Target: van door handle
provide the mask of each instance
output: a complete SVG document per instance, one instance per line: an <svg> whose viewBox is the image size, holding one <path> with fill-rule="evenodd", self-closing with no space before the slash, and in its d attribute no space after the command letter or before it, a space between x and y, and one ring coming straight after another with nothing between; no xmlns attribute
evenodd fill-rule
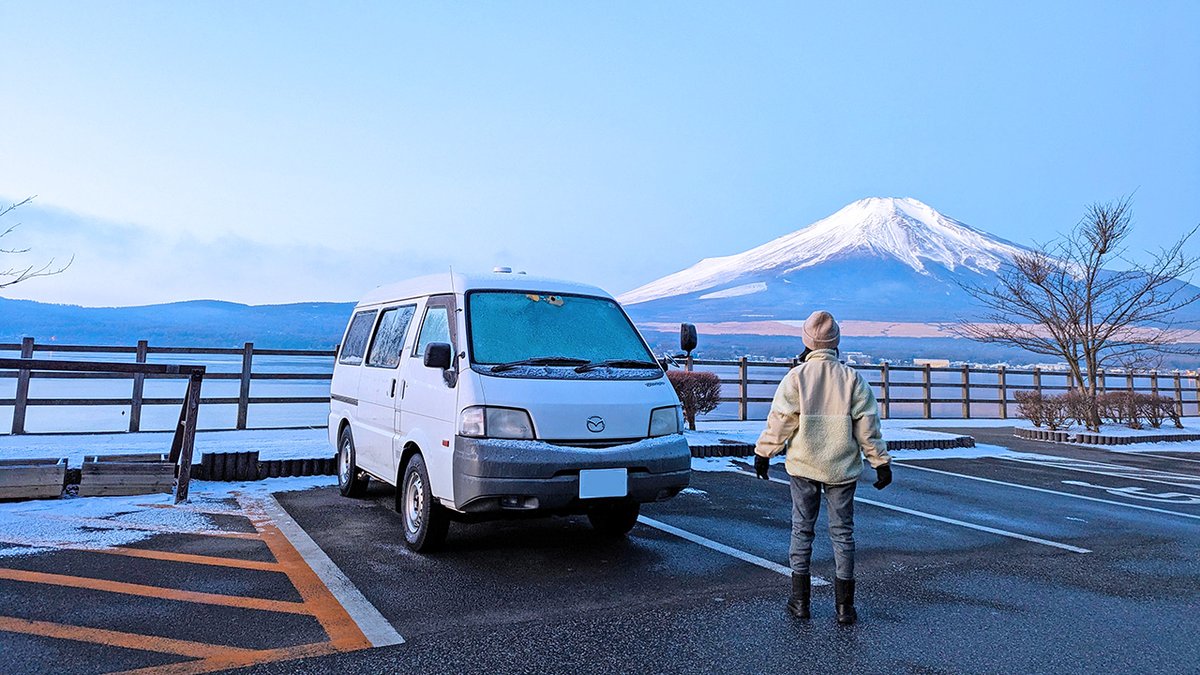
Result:
<svg viewBox="0 0 1200 675"><path fill-rule="evenodd" d="M396 389L396 380L394 377L391 381L391 385L390 392L389 396L393 398L395 397Z"/></svg>
<svg viewBox="0 0 1200 675"><path fill-rule="evenodd" d="M406 392L406 380L401 379L400 384L401 387L400 392L400 398L403 400Z"/></svg>

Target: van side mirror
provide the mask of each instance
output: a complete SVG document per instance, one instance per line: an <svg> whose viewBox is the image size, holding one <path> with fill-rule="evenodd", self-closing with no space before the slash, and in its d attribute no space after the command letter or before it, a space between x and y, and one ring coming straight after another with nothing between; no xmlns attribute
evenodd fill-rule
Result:
<svg viewBox="0 0 1200 675"><path fill-rule="evenodd" d="M681 323L680 328L680 347L682 351L689 353L695 349L698 343L697 330L694 324L688 323Z"/></svg>
<svg viewBox="0 0 1200 675"><path fill-rule="evenodd" d="M449 343L430 343L426 347L423 357L423 363L425 367L446 370L452 367L453 352L452 347Z"/></svg>

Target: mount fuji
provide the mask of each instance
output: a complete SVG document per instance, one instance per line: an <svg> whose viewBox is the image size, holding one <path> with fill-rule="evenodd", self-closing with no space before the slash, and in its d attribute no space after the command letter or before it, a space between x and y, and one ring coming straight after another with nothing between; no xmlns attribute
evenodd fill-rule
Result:
<svg viewBox="0 0 1200 675"><path fill-rule="evenodd" d="M949 322L969 314L973 303L961 287L964 283L988 283L1013 256L1028 249L948 217L912 198L868 198L849 204L837 212L806 227L739 254L702 260L693 266L627 292L619 298L638 323L686 321L701 322L771 322L803 320L813 309L827 309L840 320L925 324Z"/></svg>

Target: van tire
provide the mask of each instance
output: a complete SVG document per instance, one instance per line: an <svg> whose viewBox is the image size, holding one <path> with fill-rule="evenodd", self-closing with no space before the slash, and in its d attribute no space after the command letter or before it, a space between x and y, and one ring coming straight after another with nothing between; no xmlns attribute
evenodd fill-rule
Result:
<svg viewBox="0 0 1200 675"><path fill-rule="evenodd" d="M401 516L405 544L414 552L429 552L441 546L445 539L450 521L449 515L443 506L432 495L426 463L420 454L414 454L408 461L401 474L396 493L396 510Z"/></svg>
<svg viewBox="0 0 1200 675"><path fill-rule="evenodd" d="M633 527L636 523L640 512L640 504L636 502L621 502L621 503L598 506L594 507L588 511L587 516L594 529L603 536L618 537L625 536Z"/></svg>
<svg viewBox="0 0 1200 675"><path fill-rule="evenodd" d="M355 450L350 426L346 426L339 436L339 442L337 460L337 471L338 485L340 494L346 497L360 497L364 495L369 481L368 476L357 467Z"/></svg>

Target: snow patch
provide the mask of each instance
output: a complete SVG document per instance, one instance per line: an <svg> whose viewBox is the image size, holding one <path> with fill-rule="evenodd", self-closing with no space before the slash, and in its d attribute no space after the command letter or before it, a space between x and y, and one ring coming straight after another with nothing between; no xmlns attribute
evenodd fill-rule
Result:
<svg viewBox="0 0 1200 675"><path fill-rule="evenodd" d="M701 300L718 299L736 297L749 295L767 290L767 285L763 282L754 282L756 283L745 284L702 295L698 298Z"/></svg>

